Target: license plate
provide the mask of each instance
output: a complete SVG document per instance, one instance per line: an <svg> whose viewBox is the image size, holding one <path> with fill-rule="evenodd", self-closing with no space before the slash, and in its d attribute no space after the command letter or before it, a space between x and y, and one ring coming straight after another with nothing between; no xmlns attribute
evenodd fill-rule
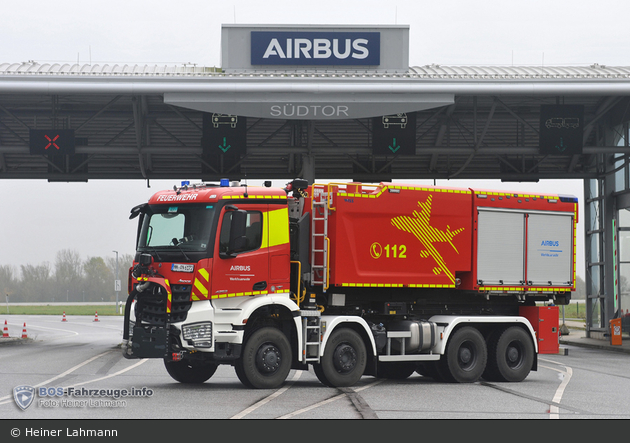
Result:
<svg viewBox="0 0 630 443"><path fill-rule="evenodd" d="M190 264L174 264L176 263L172 264L172 271L177 272L188 272L190 273L194 271L194 265Z"/></svg>

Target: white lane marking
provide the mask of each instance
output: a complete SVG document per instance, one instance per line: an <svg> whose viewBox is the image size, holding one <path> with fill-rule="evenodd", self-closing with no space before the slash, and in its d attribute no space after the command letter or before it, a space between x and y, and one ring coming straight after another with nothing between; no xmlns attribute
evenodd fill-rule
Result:
<svg viewBox="0 0 630 443"><path fill-rule="evenodd" d="M302 371L296 371L293 377L285 386L246 409L237 414L229 419L240 419L244 417L265 404L287 391L291 387L293 383L301 377Z"/></svg>
<svg viewBox="0 0 630 443"><path fill-rule="evenodd" d="M38 384L32 387L36 388L50 383L67 375L97 359L113 351L110 350L95 356L69 369L63 373ZM146 362L149 359L143 359L131 366L112 374L80 383L74 384L71 386L79 386L99 381L117 376L130 370ZM0 397L0 405L6 404L11 402L13 396L7 396L3 397Z"/></svg>
<svg viewBox="0 0 630 443"><path fill-rule="evenodd" d="M38 384L33 386L36 388L50 383L69 374L91 362L111 352L113 352L110 350L103 353L97 355L79 364L56 376ZM0 404L4 404L3 401L13 398L10 396L6 396L4 397L0 397Z"/></svg>
<svg viewBox="0 0 630 443"><path fill-rule="evenodd" d="M344 393L328 399L317 403L307 407L282 416L278 417L278 419L288 419L303 413L340 399L347 396L345 393ZM362 387L353 390L356 392L359 392L366 389L370 388L384 381L385 380L379 380L372 383Z"/></svg>
<svg viewBox="0 0 630 443"><path fill-rule="evenodd" d="M572 376L572 368L567 366L562 365L565 369L565 371L555 368L543 365L540 365L541 367L555 371L559 372L559 376L562 380L559 386L556 391L552 401L554 404L550 405L550 419L559 419L559 407L555 405L561 402L563 394ZM553 363L560 364L550 360L546 360Z"/></svg>
<svg viewBox="0 0 630 443"><path fill-rule="evenodd" d="M80 383L73 384L72 386L80 386L91 383L111 378L120 375L133 369L148 361L148 359L142 359L136 363L115 373L111 374L95 379L90 380Z"/></svg>

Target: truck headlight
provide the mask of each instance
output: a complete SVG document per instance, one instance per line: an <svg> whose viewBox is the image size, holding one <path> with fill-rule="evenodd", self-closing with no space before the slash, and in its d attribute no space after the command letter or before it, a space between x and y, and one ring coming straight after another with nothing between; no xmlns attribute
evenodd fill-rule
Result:
<svg viewBox="0 0 630 443"><path fill-rule="evenodd" d="M184 339L189 342L192 342L193 346L203 348L208 348L212 347L212 322L199 322L197 323L186 324L182 326L182 334Z"/></svg>

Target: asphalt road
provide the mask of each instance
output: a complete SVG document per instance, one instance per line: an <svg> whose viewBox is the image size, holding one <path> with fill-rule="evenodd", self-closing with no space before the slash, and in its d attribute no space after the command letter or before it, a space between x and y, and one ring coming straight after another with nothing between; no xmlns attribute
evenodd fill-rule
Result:
<svg viewBox="0 0 630 443"><path fill-rule="evenodd" d="M4 420L21 419L36 420L145 419L149 420L172 419L293 419L347 420L368 419L535 419L539 420L574 419L630 419L630 354L570 346L568 354L539 355L539 369L521 383L489 383L457 384L439 383L416 374L403 381L384 380L366 376L353 388L336 389L323 386L311 371L292 371L283 387L273 390L252 390L242 387L231 366L221 366L210 380L201 385L182 385L171 379L160 360L128 360L123 358L118 346L122 339L122 318L101 316L96 323L92 317L70 315L65 323L55 316L5 316L15 334L25 321L29 338L16 344L0 344L0 416ZM12 396L14 388L23 384L36 389L33 403L23 411ZM76 395L61 394L57 388L71 388ZM122 396L123 389L136 395ZM47 395L41 396L42 387Z"/></svg>

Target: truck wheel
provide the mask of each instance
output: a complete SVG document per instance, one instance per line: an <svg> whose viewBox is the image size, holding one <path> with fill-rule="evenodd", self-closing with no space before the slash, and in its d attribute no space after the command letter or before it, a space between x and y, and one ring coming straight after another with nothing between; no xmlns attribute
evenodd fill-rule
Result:
<svg viewBox="0 0 630 443"><path fill-rule="evenodd" d="M366 367L367 361L367 354L364 342L359 334L353 330L348 328L341 328L333 331L326 345L320 364L314 364L314 370L317 377L323 384L332 387L346 387L354 385L362 376Z"/></svg>
<svg viewBox="0 0 630 443"><path fill-rule="evenodd" d="M440 361L440 373L444 375L448 381L462 383L469 383L476 382L482 375L486 367L487 357L487 347L483 336L475 327L463 327L456 331L450 339L447 345L445 352Z"/></svg>
<svg viewBox="0 0 630 443"><path fill-rule="evenodd" d="M203 383L212 377L218 368L218 364L212 362L196 361L183 360L179 361L170 361L164 360L165 367L170 376L175 380L181 383L194 384Z"/></svg>
<svg viewBox="0 0 630 443"><path fill-rule="evenodd" d="M489 343L489 352L488 367L482 376L489 381L512 382L519 382L525 379L528 375L533 365L534 353L534 347L531 339L528 333L523 329L517 326L513 326L506 329L501 333L496 335L494 340Z"/></svg>
<svg viewBox="0 0 630 443"><path fill-rule="evenodd" d="M395 362L391 363L390 362L386 363L378 363L377 370L377 377L382 378L396 380L402 380L406 379L413 374L417 367L417 364L405 362Z"/></svg>
<svg viewBox="0 0 630 443"><path fill-rule="evenodd" d="M285 380L291 368L291 346L285 335L275 327L263 327L253 332L244 344L241 357L235 363L235 371L240 381L249 388L264 389L271 389L279 387Z"/></svg>

